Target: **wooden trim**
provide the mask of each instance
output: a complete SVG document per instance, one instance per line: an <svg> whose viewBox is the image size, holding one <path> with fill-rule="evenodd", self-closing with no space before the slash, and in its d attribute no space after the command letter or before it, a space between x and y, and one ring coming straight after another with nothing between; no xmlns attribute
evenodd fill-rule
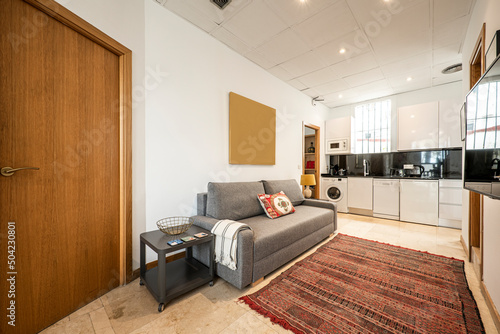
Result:
<svg viewBox="0 0 500 334"><path fill-rule="evenodd" d="M468 260L470 263L471 259L470 260L469 246L468 248L463 237L463 235L460 235L460 242L462 246L464 251L466 254Z"/></svg>
<svg viewBox="0 0 500 334"><path fill-rule="evenodd" d="M185 257L185 252L179 252L181 253L176 253L172 255L165 258L166 263L169 263L179 259L181 259ZM140 277L140 268L138 268L132 272L130 276L130 281L132 281ZM149 270L158 266L158 260L156 260L146 264L146 270Z"/></svg>
<svg viewBox="0 0 500 334"><path fill-rule="evenodd" d="M96 43L119 57L120 74L120 107L120 218L120 285L124 285L132 276L132 202L132 147L131 143L132 117L132 51L110 37L81 18L53 0L22 0Z"/></svg>
<svg viewBox="0 0 500 334"><path fill-rule="evenodd" d="M256 281L252 283L251 282L251 286L252 288L258 285L264 281L264 277L262 277Z"/></svg>
<svg viewBox="0 0 500 334"><path fill-rule="evenodd" d="M470 89L474 86L481 75L485 73L486 60L485 59L485 37L486 23L483 24L481 29L472 54L469 62L470 68Z"/></svg>
<svg viewBox="0 0 500 334"><path fill-rule="evenodd" d="M321 192L320 186L321 188L320 171L320 127L313 124L307 123L304 122L303 127L307 127L312 129L315 130L315 169L314 176L315 174L316 183L314 197L319 200ZM303 162L303 169L305 169L305 162Z"/></svg>
<svg viewBox="0 0 500 334"><path fill-rule="evenodd" d="M132 52L130 50L92 25L53 0L23 0L41 11L86 37L113 53L119 56Z"/></svg>
<svg viewBox="0 0 500 334"><path fill-rule="evenodd" d="M485 284L484 285L484 281L481 281L480 287L483 295L485 299L486 303L498 332L500 333L500 315L494 304Z"/></svg>

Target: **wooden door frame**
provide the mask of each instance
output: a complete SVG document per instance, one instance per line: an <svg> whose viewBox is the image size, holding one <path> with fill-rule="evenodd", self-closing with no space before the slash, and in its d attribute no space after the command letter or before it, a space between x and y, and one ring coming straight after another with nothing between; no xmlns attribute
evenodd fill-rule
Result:
<svg viewBox="0 0 500 334"><path fill-rule="evenodd" d="M304 135L305 137L304 127L312 128L315 132L315 169L314 173L316 181L316 185L314 195L315 193L316 200L320 198L321 191L320 186L321 182L320 181L320 127L310 123L303 122L303 133L302 140L304 143ZM303 174L305 174L305 162L303 158ZM304 147L303 152L305 152L306 147ZM304 153L302 153L302 154L304 158Z"/></svg>
<svg viewBox="0 0 500 334"><path fill-rule="evenodd" d="M131 120L132 112L132 51L127 48L53 0L22 0L40 11L60 22L119 57L119 115L120 119L119 140L120 146L119 150L120 162L120 215L119 219L120 229L119 243L120 247L120 277L119 281L122 286L132 279L132 162L132 151L131 140L132 124Z"/></svg>
<svg viewBox="0 0 500 334"><path fill-rule="evenodd" d="M480 278L481 282L483 278L483 254L484 250L483 243L483 210L484 196L477 193L469 192L468 238L469 244L468 251L469 261L472 261L473 254L472 251L472 247L478 247L475 245L479 244L480 252ZM486 23L483 23L469 62L469 81L470 89L475 85L481 76L485 73L486 67L485 50L486 46L485 41L485 37Z"/></svg>

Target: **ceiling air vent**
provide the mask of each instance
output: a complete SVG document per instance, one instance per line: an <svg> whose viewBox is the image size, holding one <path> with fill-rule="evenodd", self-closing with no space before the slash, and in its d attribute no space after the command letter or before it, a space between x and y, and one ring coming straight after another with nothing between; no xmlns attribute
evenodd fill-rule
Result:
<svg viewBox="0 0 500 334"><path fill-rule="evenodd" d="M455 64L447 67L441 71L444 74L449 74L461 71L462 69L462 65L460 62L459 64Z"/></svg>
<svg viewBox="0 0 500 334"><path fill-rule="evenodd" d="M219 8L222 10L223 9L233 0L209 0L213 3Z"/></svg>

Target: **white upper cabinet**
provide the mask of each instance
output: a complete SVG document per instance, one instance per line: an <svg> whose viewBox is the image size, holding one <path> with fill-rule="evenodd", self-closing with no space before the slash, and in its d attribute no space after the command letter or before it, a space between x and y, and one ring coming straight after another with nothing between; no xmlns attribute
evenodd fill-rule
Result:
<svg viewBox="0 0 500 334"><path fill-rule="evenodd" d="M326 140L337 139L351 139L351 117L344 117L342 118L337 118L328 120L325 122L325 126L326 130L325 137Z"/></svg>
<svg viewBox="0 0 500 334"><path fill-rule="evenodd" d="M461 147L460 120L460 110L462 106L462 103L452 100L439 101L439 148L454 148Z"/></svg>
<svg viewBox="0 0 500 334"><path fill-rule="evenodd" d="M439 103L437 102L426 103L398 108L398 150L410 150L431 149L439 147L439 119L438 115Z"/></svg>

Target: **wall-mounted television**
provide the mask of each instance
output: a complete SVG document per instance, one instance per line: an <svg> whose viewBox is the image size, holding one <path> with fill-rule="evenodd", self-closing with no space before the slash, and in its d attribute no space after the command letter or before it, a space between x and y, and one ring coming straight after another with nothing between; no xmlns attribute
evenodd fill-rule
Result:
<svg viewBox="0 0 500 334"><path fill-rule="evenodd" d="M485 73L471 90L466 97L465 120L466 124L464 173L464 188L486 195L493 198L500 199L500 55L493 62Z"/></svg>

